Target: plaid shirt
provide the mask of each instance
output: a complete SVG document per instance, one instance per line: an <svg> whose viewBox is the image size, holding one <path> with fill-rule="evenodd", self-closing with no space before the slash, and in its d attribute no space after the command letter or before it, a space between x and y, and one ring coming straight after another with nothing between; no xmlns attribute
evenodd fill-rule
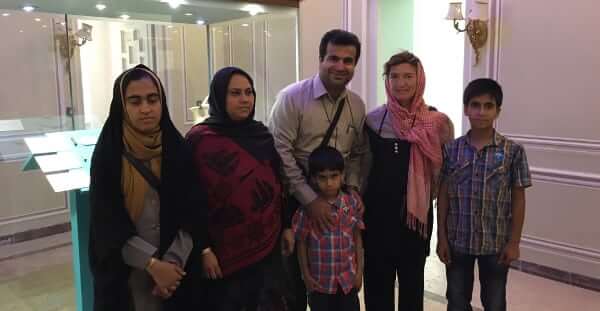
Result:
<svg viewBox="0 0 600 311"><path fill-rule="evenodd" d="M312 221L306 215L303 209L298 209L294 215L292 227L298 240L302 239L307 242L309 268L311 276L320 284L319 292L329 294L336 294L339 285L345 294L349 293L352 289L357 267L353 234L355 228L364 229L364 225L358 212L358 207L361 203L351 195L341 192L333 206L331 212L334 217L335 228L322 234L318 234L312 227Z"/></svg>
<svg viewBox="0 0 600 311"><path fill-rule="evenodd" d="M447 220L448 240L452 249L461 253L473 255L490 255L500 253L510 238L512 211L511 191L513 187L531 187L531 177L524 148L520 145L496 132L491 143L478 152L470 143L469 133L449 143L444 146L444 162L441 174L442 181L446 181L448 185L449 206Z"/></svg>

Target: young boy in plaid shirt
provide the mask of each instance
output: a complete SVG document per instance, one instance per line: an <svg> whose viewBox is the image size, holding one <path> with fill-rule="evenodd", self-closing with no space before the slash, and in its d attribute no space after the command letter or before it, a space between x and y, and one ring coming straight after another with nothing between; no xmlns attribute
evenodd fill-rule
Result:
<svg viewBox="0 0 600 311"><path fill-rule="evenodd" d="M501 87L496 81L489 79L478 79L471 82L466 88L463 95L464 113L469 119L472 128L467 134L445 145L443 150L444 158L438 202L438 239L437 254L446 265L448 311L463 311L472 310L471 304L474 276L474 262L478 262L482 304L486 311L506 311L506 285L509 266L511 262L519 258L519 248L525 213L525 188L531 186L531 177L524 148L515 142L503 136L494 129L494 122L500 113L503 95Z"/></svg>
<svg viewBox="0 0 600 311"><path fill-rule="evenodd" d="M363 263L363 252L361 232L364 228L359 208L362 203L358 197L345 190L342 184L344 173L344 158L334 147L319 147L309 155L309 177L317 193L330 204L334 223L333 228L324 232L319 232L303 209L297 209L293 219L293 228L298 242L297 249L301 273L309 294L309 303L311 311L331 310L344 311L359 311L360 307L357 293L362 285Z"/></svg>

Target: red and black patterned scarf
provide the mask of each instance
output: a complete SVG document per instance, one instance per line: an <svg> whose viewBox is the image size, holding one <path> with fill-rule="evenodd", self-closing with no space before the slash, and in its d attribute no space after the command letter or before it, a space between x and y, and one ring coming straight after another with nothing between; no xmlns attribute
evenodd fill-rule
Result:
<svg viewBox="0 0 600 311"><path fill-rule="evenodd" d="M278 240L282 225L281 216L283 203L280 173L281 160L274 146L273 138L266 127L260 122L253 120L254 111L247 120L240 122L233 122L226 113L225 100L229 81L234 74L240 74L248 78L252 85L252 80L247 73L238 68L228 67L217 72L213 79L209 96L210 116L206 121L194 127L186 136L192 145L196 172L208 195L208 230L211 247L217 256L222 272L227 275L258 262L270 254Z"/></svg>

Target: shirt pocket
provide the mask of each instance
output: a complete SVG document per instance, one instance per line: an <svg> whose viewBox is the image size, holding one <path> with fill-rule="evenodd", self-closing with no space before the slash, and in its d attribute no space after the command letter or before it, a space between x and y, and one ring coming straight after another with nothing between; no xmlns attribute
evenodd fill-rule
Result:
<svg viewBox="0 0 600 311"><path fill-rule="evenodd" d="M450 167L449 181L448 186L448 192L451 197L456 197L460 193L465 191L470 185L471 181L472 161L466 161L464 162L460 162L455 164Z"/></svg>
<svg viewBox="0 0 600 311"><path fill-rule="evenodd" d="M335 143L337 148L343 154L347 154L351 152L352 146L354 142L357 137L358 132L351 121L350 119L345 122L344 118L340 118L338 123L336 129L332 135L332 141L336 139Z"/></svg>
<svg viewBox="0 0 600 311"><path fill-rule="evenodd" d="M508 169L504 162L501 162L497 164L488 168L486 172L485 186L485 190L488 195L489 199L499 203L507 200L508 198L509 191L506 190L509 185L509 174Z"/></svg>

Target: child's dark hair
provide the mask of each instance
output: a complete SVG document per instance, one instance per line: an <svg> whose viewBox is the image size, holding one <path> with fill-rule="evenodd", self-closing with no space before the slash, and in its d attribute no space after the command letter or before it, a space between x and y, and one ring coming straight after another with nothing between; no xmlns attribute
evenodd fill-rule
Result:
<svg viewBox="0 0 600 311"><path fill-rule="evenodd" d="M326 170L340 171L344 171L344 160L342 154L336 149L332 147L328 146L321 146L314 150L310 155L308 160L309 172L309 176L313 177L322 172Z"/></svg>
<svg viewBox="0 0 600 311"><path fill-rule="evenodd" d="M333 45L354 46L356 50L355 64L358 63L361 53L361 45L360 41L356 35L350 32L343 30L339 29L335 29L329 31L325 33L321 40L319 47L319 59L322 63L326 54L327 45L330 43Z"/></svg>
<svg viewBox="0 0 600 311"><path fill-rule="evenodd" d="M473 97L484 95L489 95L495 99L497 107L501 107L503 98L503 92L501 87L498 82L492 79L486 78L474 79L476 80L471 81L465 89L463 95L463 105L466 106Z"/></svg>

